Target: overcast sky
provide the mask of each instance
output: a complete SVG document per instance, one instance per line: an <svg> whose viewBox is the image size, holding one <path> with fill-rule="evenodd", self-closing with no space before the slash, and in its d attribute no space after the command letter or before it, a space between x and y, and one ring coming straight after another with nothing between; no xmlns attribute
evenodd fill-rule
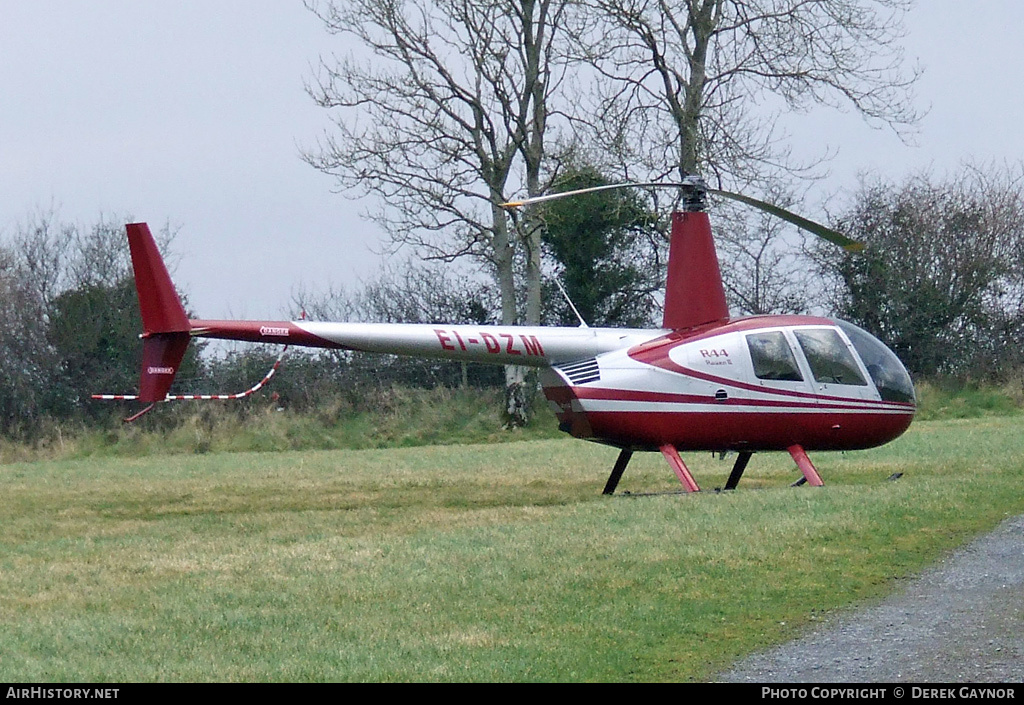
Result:
<svg viewBox="0 0 1024 705"><path fill-rule="evenodd" d="M379 265L374 250L383 240L376 226L357 217L363 206L332 192L333 181L300 160L300 148L313 146L330 122L303 90L319 55L343 51L299 0L77 0L0 0L0 235L7 235L35 212L56 208L60 219L90 225L103 213L181 227L174 249L182 256L174 276L200 318L283 316L295 287L355 286ZM859 171L875 171L894 179L928 166L940 174L952 172L963 159L1019 162L1024 156L1021 30L1024 26L1024 3L1014 0L925 0L907 18L906 55L927 71L916 88L919 108L928 110L914 145L905 145L888 130L872 130L857 116L821 110L792 120L789 128L796 153L816 156L827 147L838 151L826 189L854 189Z"/></svg>

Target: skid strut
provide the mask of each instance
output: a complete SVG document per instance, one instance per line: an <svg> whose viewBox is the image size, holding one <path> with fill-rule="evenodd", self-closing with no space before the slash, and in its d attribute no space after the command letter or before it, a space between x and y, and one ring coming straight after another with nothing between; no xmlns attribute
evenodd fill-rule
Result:
<svg viewBox="0 0 1024 705"><path fill-rule="evenodd" d="M724 488L726 490L734 490L737 486L743 474L752 455L752 452L744 451L739 453L731 473Z"/></svg>
<svg viewBox="0 0 1024 705"><path fill-rule="evenodd" d="M675 447L670 444L665 444L660 447L661 452L670 465L687 492L698 492L699 488L690 472L680 457Z"/></svg>
<svg viewBox="0 0 1024 705"><path fill-rule="evenodd" d="M673 444L664 444L659 449L687 492L699 492L699 487ZM812 486L824 486L823 481L801 445L795 444L787 449L803 475L793 486L798 486L806 483ZM621 449L602 494L612 495L632 457L633 449ZM741 451L738 455L730 475L725 485L724 490L735 490L753 454L751 451Z"/></svg>
<svg viewBox="0 0 1024 705"><path fill-rule="evenodd" d="M612 495L614 492L632 456L633 451L629 449L622 449L617 459L603 491L603 495Z"/></svg>
<svg viewBox="0 0 1024 705"><path fill-rule="evenodd" d="M801 445L795 444L787 449L793 459L804 476L796 482L794 486L802 485L806 482L813 486L823 486L824 484L816 469L804 450Z"/></svg>

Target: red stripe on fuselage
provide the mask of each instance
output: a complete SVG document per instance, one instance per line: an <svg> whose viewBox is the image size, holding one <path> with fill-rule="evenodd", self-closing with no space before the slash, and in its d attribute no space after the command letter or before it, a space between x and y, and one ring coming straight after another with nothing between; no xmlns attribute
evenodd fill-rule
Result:
<svg viewBox="0 0 1024 705"><path fill-rule="evenodd" d="M901 435L911 423L913 414L870 413L817 413L783 412L756 414L723 410L715 412L588 412L584 414L592 439L632 447L656 447L669 442L679 450L697 451L734 450L760 451L783 450L796 443L808 450L857 450L881 445Z"/></svg>
<svg viewBox="0 0 1024 705"><path fill-rule="evenodd" d="M752 386L752 391L765 394L775 394L789 398L766 399L746 397L730 397L724 400L717 399L712 395L682 394L674 393L582 387L572 387L577 399L645 403L719 405L725 407L773 407L791 409L826 410L861 410L881 412L912 413L915 406L903 403L806 394L790 395L784 390L776 390ZM722 386L739 386L729 380L721 380Z"/></svg>

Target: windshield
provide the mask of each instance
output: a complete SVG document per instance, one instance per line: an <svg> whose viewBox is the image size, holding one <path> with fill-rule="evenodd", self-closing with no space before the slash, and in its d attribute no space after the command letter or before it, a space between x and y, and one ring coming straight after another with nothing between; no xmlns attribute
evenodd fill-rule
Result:
<svg viewBox="0 0 1024 705"><path fill-rule="evenodd" d="M868 332L852 324L837 320L835 322L849 338L868 371L883 400L901 402L916 403L915 391L910 376L895 354L880 341Z"/></svg>

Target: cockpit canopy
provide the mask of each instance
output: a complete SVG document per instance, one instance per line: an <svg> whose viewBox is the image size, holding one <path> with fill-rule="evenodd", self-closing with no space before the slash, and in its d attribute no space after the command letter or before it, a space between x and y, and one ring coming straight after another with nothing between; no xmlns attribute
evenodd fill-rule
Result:
<svg viewBox="0 0 1024 705"><path fill-rule="evenodd" d="M851 350L835 328L821 327L794 328L793 334L807 362L814 381L821 383L865 387L869 384ZM909 375L897 357L875 337L855 325L836 320L835 324L846 334L883 400L915 404L914 388ZM803 381L803 375L783 331L764 331L745 335L756 378L763 380L798 382Z"/></svg>
<svg viewBox="0 0 1024 705"><path fill-rule="evenodd" d="M880 341L868 332L848 322L835 320L836 325L843 330L858 353L883 400L910 403L917 403L912 381L908 372L894 353Z"/></svg>

